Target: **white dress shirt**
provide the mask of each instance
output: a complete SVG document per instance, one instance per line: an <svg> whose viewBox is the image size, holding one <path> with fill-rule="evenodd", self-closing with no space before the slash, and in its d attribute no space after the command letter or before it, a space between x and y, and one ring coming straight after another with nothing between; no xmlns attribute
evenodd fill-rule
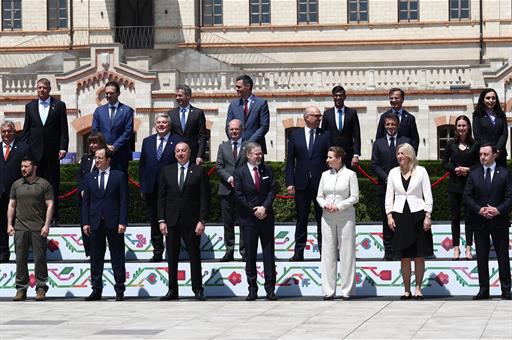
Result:
<svg viewBox="0 0 512 340"><path fill-rule="evenodd" d="M484 176L486 176L487 170L487 168L490 168L491 170L491 182L493 178L495 173L496 163L495 161L491 166L485 166L485 165L483 166Z"/></svg>
<svg viewBox="0 0 512 340"><path fill-rule="evenodd" d="M39 105L38 103L39 108L39 112L41 120L44 126L48 117L50 105L51 98L49 96L47 99L43 101L44 100L39 99Z"/></svg>
<svg viewBox="0 0 512 340"><path fill-rule="evenodd" d="M170 136L170 132L163 136L164 140L163 141L163 146L162 150L165 150L166 145ZM161 141L161 137L157 134L156 143L156 150L157 150L159 146Z"/></svg>
<svg viewBox="0 0 512 340"><path fill-rule="evenodd" d="M313 143L316 137L316 129L311 129L306 126L304 128L305 132L306 144L308 151L310 150L309 142L310 136L310 131L313 130L313 137L314 135L313 141Z"/></svg>
<svg viewBox="0 0 512 340"><path fill-rule="evenodd" d="M259 176L259 169L258 165L253 165L248 162L247 161L247 165L249 169L249 171L253 180L253 183L257 183L255 181L255 177L253 168L256 167L258 170L257 169L258 173ZM260 184L261 182L261 177L260 179Z"/></svg>
<svg viewBox="0 0 512 340"><path fill-rule="evenodd" d="M103 170L103 171L98 169L98 188L102 189L101 188L100 186L101 178L101 173L104 172L105 172L104 179L104 186L103 190L106 190L107 185L110 171L110 167L106 168L108 169Z"/></svg>
<svg viewBox="0 0 512 340"><path fill-rule="evenodd" d="M183 165L177 163L178 172L177 173L177 183L179 184L180 175L181 171L181 169L182 165L185 169L184 170L184 183L185 181L187 176L187 172L190 164L190 161Z"/></svg>

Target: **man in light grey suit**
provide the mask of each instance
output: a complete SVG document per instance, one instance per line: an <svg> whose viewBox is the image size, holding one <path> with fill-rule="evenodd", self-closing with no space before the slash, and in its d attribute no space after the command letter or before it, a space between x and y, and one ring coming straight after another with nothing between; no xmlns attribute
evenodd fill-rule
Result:
<svg viewBox="0 0 512 340"><path fill-rule="evenodd" d="M220 179L218 194L221 199L221 209L224 226L224 240L226 251L225 255L220 261L225 262L234 261L235 236L234 227L237 217L233 191L234 185L234 179L233 175L236 168L241 164L246 164L245 145L246 141L241 138L243 131L242 122L237 119L233 119L228 124L228 131L230 139L220 144L218 149L216 166ZM240 227L240 254L245 261L245 249L243 243L242 230Z"/></svg>

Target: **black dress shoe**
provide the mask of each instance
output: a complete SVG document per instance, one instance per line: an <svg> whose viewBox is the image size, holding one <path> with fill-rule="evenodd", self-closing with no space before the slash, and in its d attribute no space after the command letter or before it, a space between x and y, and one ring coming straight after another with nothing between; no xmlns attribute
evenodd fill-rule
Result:
<svg viewBox="0 0 512 340"><path fill-rule="evenodd" d="M266 300L271 301L277 301L278 299L278 298L274 292L268 292L266 296Z"/></svg>
<svg viewBox="0 0 512 340"><path fill-rule="evenodd" d="M90 295L84 298L85 301L98 301L102 299L102 294L100 292L94 291L90 294Z"/></svg>
<svg viewBox="0 0 512 340"><path fill-rule="evenodd" d="M160 297L160 301L164 301L177 300L179 299L178 294L172 291L168 291L168 293L164 296Z"/></svg>
<svg viewBox="0 0 512 340"><path fill-rule="evenodd" d="M512 299L511 292L503 292L501 295L501 299L504 300L510 300Z"/></svg>
<svg viewBox="0 0 512 340"><path fill-rule="evenodd" d="M414 299L417 300L424 300L424 296L422 295L415 295Z"/></svg>
<svg viewBox="0 0 512 340"><path fill-rule="evenodd" d="M257 291L253 290L250 290L248 296L246 297L246 301L255 301L257 299L258 295L257 296Z"/></svg>
<svg viewBox="0 0 512 340"><path fill-rule="evenodd" d="M241 256L241 258L242 262L246 262L247 259L245 254Z"/></svg>
<svg viewBox="0 0 512 340"><path fill-rule="evenodd" d="M124 301L124 293L117 293L115 299L115 301Z"/></svg>
<svg viewBox="0 0 512 340"><path fill-rule="evenodd" d="M410 300L412 297L411 293L409 291L408 294L404 294L404 295L400 297L400 300Z"/></svg>
<svg viewBox="0 0 512 340"><path fill-rule="evenodd" d="M233 254L229 254L227 253L218 261L223 262L230 262L234 261L234 258Z"/></svg>
<svg viewBox="0 0 512 340"><path fill-rule="evenodd" d="M343 301L347 301L351 299L351 297L349 296L342 296L341 298Z"/></svg>
<svg viewBox="0 0 512 340"><path fill-rule="evenodd" d="M323 297L323 300L326 301L330 301L334 300L335 296L334 294L332 295L327 295Z"/></svg>
<svg viewBox="0 0 512 340"><path fill-rule="evenodd" d="M203 292L202 291L200 292L196 292L194 298L199 301L204 301L207 299L204 296Z"/></svg>
<svg viewBox="0 0 512 340"><path fill-rule="evenodd" d="M162 255L153 255L153 257L148 261L153 263L156 262L162 262L163 260L163 259Z"/></svg>
<svg viewBox="0 0 512 340"><path fill-rule="evenodd" d="M288 260L291 262L300 262L304 261L304 256L299 254L295 254Z"/></svg>
<svg viewBox="0 0 512 340"><path fill-rule="evenodd" d="M489 293L485 293L479 292L477 295L473 296L472 300L481 300L490 299L490 297Z"/></svg>
<svg viewBox="0 0 512 340"><path fill-rule="evenodd" d="M9 261L9 255L3 255L5 256L0 256L0 263L8 263Z"/></svg>

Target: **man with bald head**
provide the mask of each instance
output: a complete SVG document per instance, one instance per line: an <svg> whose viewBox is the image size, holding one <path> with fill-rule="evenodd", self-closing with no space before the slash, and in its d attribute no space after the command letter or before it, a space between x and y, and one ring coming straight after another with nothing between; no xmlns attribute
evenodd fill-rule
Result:
<svg viewBox="0 0 512 340"><path fill-rule="evenodd" d="M221 262L234 261L235 235L234 228L237 217L237 211L234 198L234 173L236 168L242 164L246 164L247 160L245 153L245 145L247 141L242 139L243 129L242 122L237 119L233 119L228 124L228 130L229 140L224 142L219 145L217 156L216 168L220 178L218 193L221 200L221 210L224 227L224 242L226 250L225 255L221 258ZM240 242L239 250L243 260L245 260L245 252L243 240L242 228L240 228Z"/></svg>
<svg viewBox="0 0 512 340"><path fill-rule="evenodd" d="M292 133L288 140L288 144L285 173L288 193L295 196L295 204L297 216L297 221L295 235L295 245L294 254L290 261L304 261L304 250L307 240L307 231L308 219L311 203L313 201L315 213L315 218L317 225L317 236L320 248L321 246L321 222L322 210L316 200L318 187L322 172L327 170L326 160L327 154L331 139L329 132L319 128L322 117L322 115L318 107L314 106L306 107L303 117L304 117L305 127L297 130Z"/></svg>

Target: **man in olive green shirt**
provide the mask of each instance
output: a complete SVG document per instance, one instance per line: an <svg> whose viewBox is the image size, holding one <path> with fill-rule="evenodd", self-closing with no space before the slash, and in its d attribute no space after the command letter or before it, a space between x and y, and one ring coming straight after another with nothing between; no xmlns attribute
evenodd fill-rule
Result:
<svg viewBox="0 0 512 340"><path fill-rule="evenodd" d="M16 257L16 286L17 292L13 301L25 301L29 284L28 257L29 248L32 247L34 258L34 266L36 278L36 301L44 301L47 289L48 274L46 257L47 245L47 238L54 208L54 199L52 187L45 179L36 176L37 166L34 160L27 156L21 162L21 170L23 177L14 182L11 188L8 209L8 222L7 231L9 235L14 236Z"/></svg>

